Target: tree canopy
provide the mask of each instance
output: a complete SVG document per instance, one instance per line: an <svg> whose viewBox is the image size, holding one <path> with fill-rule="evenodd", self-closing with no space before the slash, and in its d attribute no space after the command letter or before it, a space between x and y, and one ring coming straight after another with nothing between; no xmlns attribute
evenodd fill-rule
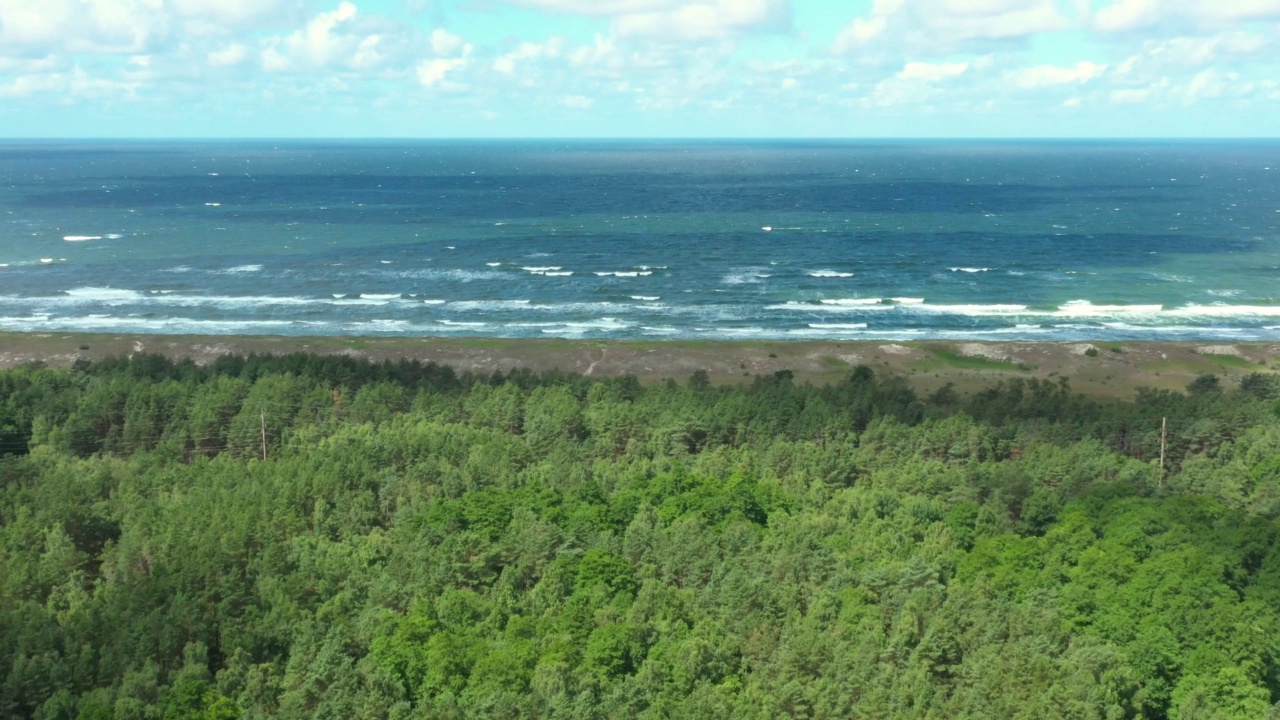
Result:
<svg viewBox="0 0 1280 720"><path fill-rule="evenodd" d="M902 380L859 368L842 384L800 386L785 371L741 386L713 386L704 376L658 384L528 371L479 376L414 362L383 363L299 354L223 358L205 367L144 354L62 369L31 366L0 372L0 716L49 720L297 718L1125 718L1197 720L1280 718L1280 380L1254 375L1235 388L1200 379L1185 393L1143 391L1130 403L1078 397L1065 383L1018 380L964 396L951 389L920 397ZM1162 419L1167 419L1163 470L1159 467Z"/></svg>

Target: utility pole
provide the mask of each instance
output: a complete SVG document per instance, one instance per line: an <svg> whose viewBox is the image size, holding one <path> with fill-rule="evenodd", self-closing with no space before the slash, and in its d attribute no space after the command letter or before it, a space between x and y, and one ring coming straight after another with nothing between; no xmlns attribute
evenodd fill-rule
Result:
<svg viewBox="0 0 1280 720"><path fill-rule="evenodd" d="M262 443L262 458L264 462L267 460L267 446L265 426L265 411L260 412L260 423Z"/></svg>
<svg viewBox="0 0 1280 720"><path fill-rule="evenodd" d="M1162 486L1164 475L1166 451L1167 425L1167 417L1162 417L1162 421L1160 445L1160 473L1158 486Z"/></svg>

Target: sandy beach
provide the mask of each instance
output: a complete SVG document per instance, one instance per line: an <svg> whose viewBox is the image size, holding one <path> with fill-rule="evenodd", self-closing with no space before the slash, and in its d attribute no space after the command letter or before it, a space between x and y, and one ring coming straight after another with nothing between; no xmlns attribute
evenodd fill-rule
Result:
<svg viewBox="0 0 1280 720"><path fill-rule="evenodd" d="M918 391L927 392L951 382L961 391L1012 378L1068 379L1075 390L1092 396L1129 397L1140 387L1180 390L1199 374L1214 373L1229 384L1252 372L1275 372L1280 343L1108 342L1091 343L925 341L921 342L846 341L615 341L552 339L487 339L416 337L356 337L206 336L46 333L0 333L0 368L41 361L52 366L69 366L78 360L147 352L206 363L224 354L308 352L345 355L377 361L407 358L485 373L516 368L577 372L593 376L634 375L645 381L686 378L703 369L717 382L737 382L790 369L799 381L819 384L839 380L857 365L905 376Z"/></svg>

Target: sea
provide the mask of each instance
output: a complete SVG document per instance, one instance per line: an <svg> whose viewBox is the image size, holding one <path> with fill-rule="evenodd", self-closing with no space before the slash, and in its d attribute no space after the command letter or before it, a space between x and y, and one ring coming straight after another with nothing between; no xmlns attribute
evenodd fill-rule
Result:
<svg viewBox="0 0 1280 720"><path fill-rule="evenodd" d="M0 141L0 330L37 332L692 339L1280 340L1280 141L720 141L692 140L352 141Z"/></svg>

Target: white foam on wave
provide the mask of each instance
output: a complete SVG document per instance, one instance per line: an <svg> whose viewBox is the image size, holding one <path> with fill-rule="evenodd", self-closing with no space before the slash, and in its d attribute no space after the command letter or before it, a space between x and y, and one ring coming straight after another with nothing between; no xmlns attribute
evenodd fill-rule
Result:
<svg viewBox="0 0 1280 720"><path fill-rule="evenodd" d="M473 310L521 310L539 307L531 305L530 300L472 300L468 301L454 301L449 303L449 307L458 309Z"/></svg>
<svg viewBox="0 0 1280 720"><path fill-rule="evenodd" d="M1023 315L1027 314L1028 310L1027 306L1015 304L933 304L923 303L910 306L910 309L925 312L974 316Z"/></svg>
<svg viewBox="0 0 1280 720"><path fill-rule="evenodd" d="M869 326L865 323L809 323L808 327L812 329L825 330L857 330L864 329Z"/></svg>
<svg viewBox="0 0 1280 720"><path fill-rule="evenodd" d="M541 274L550 277L562 277L571 276L575 273L572 271L549 271Z"/></svg>
<svg viewBox="0 0 1280 720"><path fill-rule="evenodd" d="M401 294L368 294L362 293L359 297L366 300L390 300L401 299Z"/></svg>
<svg viewBox="0 0 1280 720"><path fill-rule="evenodd" d="M484 322L450 321L452 320L440 320L441 324L459 327L483 327L488 325L488 323Z"/></svg>
<svg viewBox="0 0 1280 720"><path fill-rule="evenodd" d="M660 300L660 296L647 296L631 295L630 299L643 302L651 302L655 301Z"/></svg>
<svg viewBox="0 0 1280 720"><path fill-rule="evenodd" d="M510 273L494 270L478 270L456 269L441 270L437 269L424 269L420 270L409 270L371 273L377 277L416 280L470 282L476 281L506 279L510 277Z"/></svg>
<svg viewBox="0 0 1280 720"><path fill-rule="evenodd" d="M1060 306L1058 310L1051 314L1057 317L1090 317L1124 315L1153 315L1161 313L1163 306L1158 304L1148 305L1096 305L1086 300L1073 300Z"/></svg>
<svg viewBox="0 0 1280 720"><path fill-rule="evenodd" d="M1166 314L1175 317L1196 317L1217 318L1240 317L1280 317L1280 306L1234 305L1219 304L1207 305L1190 304L1185 306L1168 310Z"/></svg>
<svg viewBox="0 0 1280 720"><path fill-rule="evenodd" d="M878 299L865 301L855 300L823 300L818 303L791 301L779 304L766 305L764 309L773 310L812 312L857 312L890 309L894 306L880 304Z"/></svg>
<svg viewBox="0 0 1280 720"><path fill-rule="evenodd" d="M560 266L523 266L521 269L531 273L540 274L555 271L559 271L563 268Z"/></svg>
<svg viewBox="0 0 1280 720"><path fill-rule="evenodd" d="M263 266L259 264L246 264L225 269L220 272L227 273L235 273L233 274L260 272L263 268Z"/></svg>
<svg viewBox="0 0 1280 720"><path fill-rule="evenodd" d="M441 305L446 303L447 301L443 299L422 299L423 304L430 305Z"/></svg>
<svg viewBox="0 0 1280 720"><path fill-rule="evenodd" d="M893 302L906 305L909 304L924 304L924 298L896 297L893 298L890 298Z"/></svg>
<svg viewBox="0 0 1280 720"><path fill-rule="evenodd" d="M821 269L819 270L807 271L806 274L815 278L846 278L853 277L855 273L849 272L844 272L826 269Z"/></svg>
<svg viewBox="0 0 1280 720"><path fill-rule="evenodd" d="M489 262L485 264L489 267L498 267L502 265L502 263L500 262Z"/></svg>
<svg viewBox="0 0 1280 720"><path fill-rule="evenodd" d="M988 272L991 268L982 267L984 268L964 267L952 267L948 269L952 272L975 273Z"/></svg>
<svg viewBox="0 0 1280 720"><path fill-rule="evenodd" d="M114 331L123 332L189 334L244 334L278 329L298 324L287 320L244 320L228 321L200 320L181 317L159 318L119 317L106 315L98 316L52 317L46 315L25 317L0 317L0 328L12 330Z"/></svg>
<svg viewBox="0 0 1280 720"><path fill-rule="evenodd" d="M605 277L610 276L624 278L647 276L652 275L652 271L648 270L637 270L635 271L595 271L594 274L600 277Z"/></svg>
<svg viewBox="0 0 1280 720"><path fill-rule="evenodd" d="M763 269L748 269L732 272L725 275L721 278L721 283L730 285L743 284L752 284L759 283L773 276L769 273L762 272Z"/></svg>
<svg viewBox="0 0 1280 720"><path fill-rule="evenodd" d="M149 299L140 292L132 290L103 287L82 287L63 291L66 296L78 302L84 302L88 303L97 302L115 303L144 301Z"/></svg>
<svg viewBox="0 0 1280 720"><path fill-rule="evenodd" d="M69 242L82 242L99 240L104 239L104 236L96 235L69 235L63 237L63 240Z"/></svg>
<svg viewBox="0 0 1280 720"><path fill-rule="evenodd" d="M872 306L881 304L880 298L849 298L847 299L823 299L819 301L823 305L846 306Z"/></svg>

